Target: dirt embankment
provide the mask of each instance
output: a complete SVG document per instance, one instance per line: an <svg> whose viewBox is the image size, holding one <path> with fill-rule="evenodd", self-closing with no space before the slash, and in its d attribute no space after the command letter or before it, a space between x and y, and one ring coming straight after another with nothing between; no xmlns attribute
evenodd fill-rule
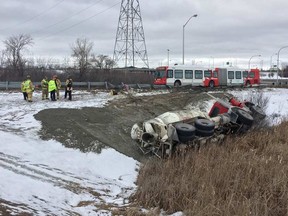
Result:
<svg viewBox="0 0 288 216"><path fill-rule="evenodd" d="M40 134L43 139L55 139L67 147L77 148L84 152L92 151L98 153L104 148L111 147L118 151L139 161L143 160L144 156L140 150L130 137L131 128L134 123L141 122L157 116L167 111L182 109L187 105L195 103L209 98L206 94L193 91L187 91L183 92L172 92L172 93L138 97L128 96L123 99L115 100L111 101L108 105L103 108L98 108L86 107L82 109L61 109L63 108L54 109L52 113L50 109L44 110L35 115L35 119L42 121L42 127Z"/></svg>

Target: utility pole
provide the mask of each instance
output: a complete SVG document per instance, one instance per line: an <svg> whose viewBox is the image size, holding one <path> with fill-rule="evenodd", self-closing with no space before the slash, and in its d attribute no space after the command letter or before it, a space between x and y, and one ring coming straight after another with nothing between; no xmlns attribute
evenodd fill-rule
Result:
<svg viewBox="0 0 288 216"><path fill-rule="evenodd" d="M140 10L139 0L122 0L121 5L119 18L114 49L113 59L118 65L121 60L125 67L133 66L134 67L139 66L141 62L145 67L149 68L148 58L146 46L145 41L144 30Z"/></svg>

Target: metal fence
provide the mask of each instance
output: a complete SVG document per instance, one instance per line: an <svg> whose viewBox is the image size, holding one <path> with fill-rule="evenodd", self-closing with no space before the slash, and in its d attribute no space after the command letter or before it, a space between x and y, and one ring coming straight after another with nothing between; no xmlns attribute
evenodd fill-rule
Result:
<svg viewBox="0 0 288 216"><path fill-rule="evenodd" d="M73 82L73 88L76 89L85 89L89 90L94 89L120 89L124 87L123 84L116 85L108 82ZM21 87L21 82L18 82L7 81L3 82L0 82L0 90L11 90L20 89ZM155 86L151 84L125 84L127 85L131 88L143 89L158 88L162 88L166 86ZM33 82L34 86L37 88L41 88L41 83L39 82ZM65 86L65 82L62 82L62 86Z"/></svg>

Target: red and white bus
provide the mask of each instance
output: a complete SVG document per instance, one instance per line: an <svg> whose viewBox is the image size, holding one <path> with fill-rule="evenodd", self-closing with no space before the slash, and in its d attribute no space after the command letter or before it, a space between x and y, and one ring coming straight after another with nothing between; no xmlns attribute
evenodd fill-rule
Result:
<svg viewBox="0 0 288 216"><path fill-rule="evenodd" d="M235 67L220 68L216 68L213 70L203 67L191 66L176 65L171 67L165 66L161 66L156 68L155 76L154 85L159 85L182 86L187 85L208 87L229 86L246 86L251 87L260 85L260 69L251 69L249 72L247 69L243 69Z"/></svg>
<svg viewBox="0 0 288 216"><path fill-rule="evenodd" d="M195 86L208 86L208 84L211 79L212 74L212 70L203 67L195 66L177 65L175 65L170 67L166 66L161 66L156 68L155 76L154 85L159 85L180 86L190 85Z"/></svg>
<svg viewBox="0 0 288 216"><path fill-rule="evenodd" d="M209 87L228 86L255 86L260 85L260 70L258 69L251 69L249 72L248 70L235 67L230 67L228 68L215 68L211 77L206 79L210 80L208 81L208 85Z"/></svg>

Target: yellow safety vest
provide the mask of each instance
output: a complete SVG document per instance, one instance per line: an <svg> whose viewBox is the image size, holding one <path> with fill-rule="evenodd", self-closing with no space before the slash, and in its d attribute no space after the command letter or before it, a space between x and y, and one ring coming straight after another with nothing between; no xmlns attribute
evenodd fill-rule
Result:
<svg viewBox="0 0 288 216"><path fill-rule="evenodd" d="M48 91L50 92L54 90L56 90L56 85L55 80L50 80L48 84Z"/></svg>
<svg viewBox="0 0 288 216"><path fill-rule="evenodd" d="M24 83L24 88L27 93L32 92L34 90L33 87L32 81L29 79L27 79Z"/></svg>

